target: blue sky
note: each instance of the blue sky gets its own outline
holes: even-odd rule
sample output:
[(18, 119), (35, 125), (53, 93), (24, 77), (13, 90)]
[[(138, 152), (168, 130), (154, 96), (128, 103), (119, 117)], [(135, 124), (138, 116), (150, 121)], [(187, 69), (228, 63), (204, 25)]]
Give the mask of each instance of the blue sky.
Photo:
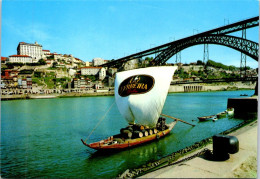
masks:
[[(63, 54), (70, 54), (85, 61), (91, 61), (94, 57), (99, 57), (110, 60), (115, 59), (154, 47), (165, 43), (192, 35), (194, 33), (206, 31), (223, 25), (228, 23), (232, 23), (259, 15), (259, 1), (255, 0), (163, 0), (89, 0), (82, 1), (63, 0), (2, 0), (2, 7), (1, 42), (1, 56), (9, 56), (17, 53), (16, 49), (19, 42), (33, 43), (36, 41), (43, 46), (43, 49)], [(229, 48), (215, 45), (209, 45), (209, 58), (215, 61), (230, 65), (240, 66), (240, 59), (241, 53)], [(187, 48), (181, 52), (181, 58), (183, 63), (188, 63), (203, 59), (203, 45)], [(259, 42), (259, 28), (247, 29), (247, 39)], [(253, 68), (257, 67), (259, 63), (247, 56), (247, 65)], [(239, 32), (233, 35), (241, 37), (243, 32)], [(167, 62), (174, 62), (176, 57), (174, 56)]]

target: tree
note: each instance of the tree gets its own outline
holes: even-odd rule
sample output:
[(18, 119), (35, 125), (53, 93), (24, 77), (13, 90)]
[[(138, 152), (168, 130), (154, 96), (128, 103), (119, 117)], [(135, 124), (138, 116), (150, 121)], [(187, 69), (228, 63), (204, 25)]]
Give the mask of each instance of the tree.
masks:
[(197, 60), (197, 65), (203, 65), (206, 64), (201, 61), (202, 60)]
[(41, 59), (38, 61), (39, 65), (46, 65), (46, 61), (42, 59)]
[(53, 62), (52, 67), (55, 68), (56, 68), (56, 67), (58, 63), (57, 62)]

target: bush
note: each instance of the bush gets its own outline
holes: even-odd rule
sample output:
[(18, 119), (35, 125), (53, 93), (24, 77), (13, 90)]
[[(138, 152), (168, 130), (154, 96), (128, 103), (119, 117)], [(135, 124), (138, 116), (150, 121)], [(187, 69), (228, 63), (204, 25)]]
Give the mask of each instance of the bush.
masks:
[(32, 74), (34, 70), (21, 70), (19, 74)]

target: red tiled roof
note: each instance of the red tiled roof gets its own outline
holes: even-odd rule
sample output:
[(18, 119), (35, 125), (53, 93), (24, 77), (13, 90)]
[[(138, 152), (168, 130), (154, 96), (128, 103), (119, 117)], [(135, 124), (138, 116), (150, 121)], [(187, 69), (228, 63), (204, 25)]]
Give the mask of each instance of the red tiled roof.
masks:
[(50, 52), (49, 50), (41, 50), (43, 51)]
[(10, 56), (8, 57), (30, 57), (32, 56), (24, 55), (12, 55)]
[(1, 61), (5, 61), (7, 58), (8, 57), (1, 57)]

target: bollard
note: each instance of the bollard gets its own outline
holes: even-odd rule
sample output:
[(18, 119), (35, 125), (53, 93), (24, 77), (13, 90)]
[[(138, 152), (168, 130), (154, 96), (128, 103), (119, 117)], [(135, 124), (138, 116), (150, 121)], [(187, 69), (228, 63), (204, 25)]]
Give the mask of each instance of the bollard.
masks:
[(229, 154), (233, 154), (238, 152), (239, 150), (239, 143), (238, 139), (234, 136), (218, 135), (214, 135), (213, 138), (213, 155), (214, 159), (218, 161), (222, 161), (226, 160), (230, 158)]

